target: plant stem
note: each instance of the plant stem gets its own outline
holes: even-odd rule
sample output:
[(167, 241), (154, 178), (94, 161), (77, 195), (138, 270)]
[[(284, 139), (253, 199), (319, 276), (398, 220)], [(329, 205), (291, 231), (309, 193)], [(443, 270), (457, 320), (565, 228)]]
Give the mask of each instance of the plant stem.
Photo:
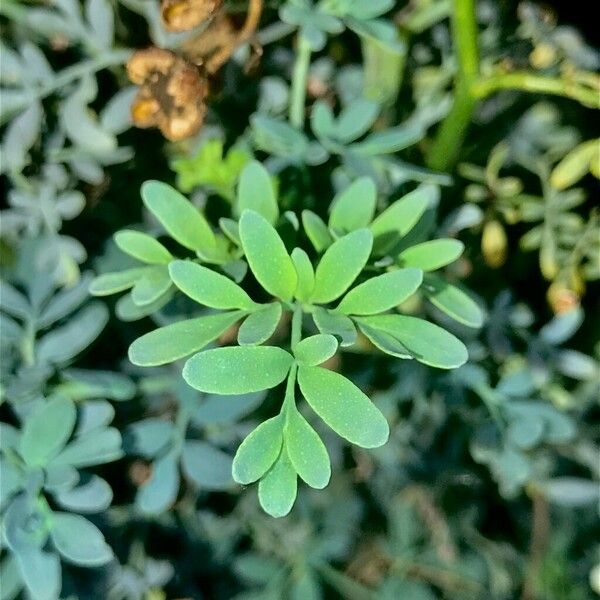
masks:
[(475, 0), (453, 0), (453, 9), (451, 13), (451, 23), (452, 37), (457, 60), (456, 88), (453, 107), (439, 129), (436, 137), (430, 149), (426, 161), (429, 168), (436, 170), (446, 170), (453, 164), (456, 159), (472, 116), (476, 101), (471, 92), (471, 86), (478, 76), (479, 72), (479, 54), (477, 44), (477, 27), (475, 15)]
[(310, 63), (311, 49), (307, 40), (302, 35), (298, 35), (298, 41), (297, 54), (292, 76), (289, 116), (290, 123), (297, 129), (302, 129), (304, 125), (307, 84), (307, 80)]
[(517, 71), (509, 73), (499, 73), (475, 81), (471, 89), (473, 95), (478, 99), (484, 98), (499, 90), (520, 90), (535, 93), (541, 93), (561, 96), (573, 99), (590, 108), (600, 109), (600, 90), (571, 81), (565, 78), (557, 78), (538, 75), (524, 71)]
[(302, 314), (303, 316), (302, 306), (298, 304), (295, 306), (292, 318), (291, 337), (291, 345), (292, 351), (299, 342), (300, 342), (301, 338), (302, 322)]

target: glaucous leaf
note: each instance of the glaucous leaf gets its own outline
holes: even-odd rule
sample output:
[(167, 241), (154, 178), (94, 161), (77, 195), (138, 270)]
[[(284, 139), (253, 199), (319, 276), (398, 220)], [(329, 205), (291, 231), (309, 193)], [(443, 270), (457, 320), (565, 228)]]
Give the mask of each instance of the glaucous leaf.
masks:
[(225, 313), (205, 316), (178, 322), (162, 327), (140, 337), (131, 344), (128, 355), (132, 363), (139, 366), (156, 366), (169, 363), (187, 356), (200, 350), (214, 340), (244, 316), (245, 312), (241, 311), (233, 311)]
[(333, 200), (329, 220), (329, 227), (337, 231), (350, 232), (361, 228), (368, 227), (372, 220), (374, 215), (376, 206), (377, 192), (374, 181), (369, 177), (360, 177), (351, 183), (348, 187), (337, 194)]
[(239, 484), (246, 485), (254, 482), (261, 478), (273, 465), (280, 453), (283, 439), (283, 418), (279, 415), (265, 421), (256, 427), (243, 441), (237, 451), (232, 464), (232, 472), (234, 480)]
[(196, 440), (187, 440), (183, 446), (182, 463), (183, 473), (200, 488), (212, 490), (220, 490), (228, 488), (232, 485), (231, 471), (232, 467), (232, 460), (230, 456), (221, 450), (205, 442)]
[(281, 348), (273, 346), (240, 346), (213, 349), (198, 353), (187, 361), (183, 370), (183, 377), (189, 385), (203, 392), (225, 394), (243, 394), (271, 388), (282, 382), (286, 377), (293, 362), (293, 356)]
[(208, 307), (225, 310), (234, 309), (253, 310), (258, 306), (240, 286), (225, 276), (203, 266), (190, 261), (173, 261), (169, 266), (169, 271), (172, 281), (182, 292), (195, 301)]
[(484, 317), (482, 311), (474, 300), (458, 287), (449, 284), (442, 279), (429, 273), (425, 278), (422, 288), (425, 295), (438, 309), (457, 321), (469, 327), (475, 328), (479, 328), (483, 325)]
[(350, 381), (338, 373), (319, 367), (310, 367), (300, 366), (298, 370), (298, 380), (302, 393), (309, 404), (324, 422), (343, 438), (359, 446), (366, 448), (372, 448), (381, 446), (387, 441), (389, 434), (389, 426), (384, 416), (364, 393)]
[(273, 295), (284, 300), (291, 300), (297, 285), (297, 277), (294, 265), (278, 233), (262, 215), (250, 210), (244, 210), (240, 220), (240, 236), (247, 261), (256, 278), (263, 288)]
[(250, 394), (235, 395), (229, 396), (225, 402), (221, 395), (210, 395), (206, 396), (192, 414), (192, 421), (197, 425), (201, 427), (213, 424), (222, 424), (233, 423), (237, 420), (249, 414), (263, 402), (265, 396), (265, 392), (255, 392)]
[(345, 314), (360, 315), (369, 315), (384, 312), (399, 305), (416, 292), (422, 282), (423, 274), (420, 269), (410, 268), (397, 270), (374, 277), (362, 283), (348, 292), (335, 310)]
[(456, 368), (465, 363), (468, 358), (467, 350), (463, 343), (447, 331), (434, 324), (419, 318), (402, 315), (375, 315), (377, 316), (358, 317), (357, 321), (375, 330), (385, 333), (394, 338), (418, 361), (434, 367), (449, 369)]
[(310, 486), (317, 489), (322, 489), (327, 486), (331, 475), (331, 468), (328, 453), (320, 437), (301, 414), (294, 408), (288, 414), (285, 429), (285, 446), (291, 462), (297, 474)]
[(143, 262), (150, 264), (167, 264), (174, 258), (171, 254), (159, 241), (144, 233), (132, 230), (123, 230), (118, 232), (114, 235), (114, 239), (117, 246), (125, 253)]
[(402, 267), (415, 267), (427, 272), (436, 270), (453, 262), (460, 257), (464, 250), (464, 244), (458, 240), (449, 238), (432, 240), (411, 246), (400, 253), (395, 261)]
[(142, 185), (141, 193), (145, 206), (151, 211), (172, 238), (188, 249), (195, 251), (201, 250), (210, 253), (215, 246), (215, 236), (209, 224), (199, 210), (179, 192), (169, 185), (158, 181), (147, 181)]
[(245, 209), (251, 209), (264, 217), (271, 225), (275, 224), (279, 216), (279, 210), (271, 177), (267, 170), (257, 161), (251, 161), (244, 168), (240, 176), (237, 198), (237, 211), (240, 216)]
[(158, 514), (169, 508), (176, 500), (180, 483), (180, 479), (178, 467), (178, 454), (172, 451), (155, 461), (152, 465), (152, 476), (140, 487), (136, 496), (136, 504), (144, 514)]
[(20, 454), (29, 466), (42, 466), (46, 464), (63, 449), (73, 430), (76, 418), (76, 411), (74, 403), (70, 400), (60, 396), (48, 400), (26, 419), (20, 442)]
[(69, 443), (65, 449), (60, 452), (52, 462), (53, 466), (70, 466), (79, 468), (97, 465), (119, 459), (123, 454), (121, 447), (121, 436), (118, 430), (113, 427), (109, 428), (94, 430), (81, 437), (77, 437)]
[(332, 334), (318, 334), (301, 340), (293, 349), (296, 360), (301, 364), (307, 366), (316, 366), (324, 362), (333, 356), (337, 350), (338, 344), (337, 340)]
[(61, 584), (61, 569), (59, 556), (53, 552), (47, 552), (35, 547), (31, 547), (26, 550), (17, 554), (17, 558), (24, 583), (32, 598), (36, 600), (54, 600), (60, 596)]
[(335, 123), (334, 134), (339, 141), (345, 144), (353, 141), (366, 133), (374, 123), (379, 111), (379, 105), (373, 101), (362, 98), (358, 98), (342, 110)]
[(110, 505), (113, 496), (112, 491), (108, 483), (103, 479), (94, 474), (86, 483), (68, 490), (59, 491), (55, 496), (56, 500), (60, 506), (74, 512), (83, 513), (93, 513), (106, 510)]
[(285, 446), (283, 446), (279, 456), (274, 464), (263, 478), (259, 482), (258, 494), (260, 503), (263, 509), (270, 515), (276, 518), (283, 517), (289, 513), (295, 501), (297, 492), (297, 476), (293, 466), (288, 456)]
[(326, 251), (318, 264), (315, 275), (315, 286), (311, 298), (311, 302), (321, 304), (331, 302), (340, 296), (349, 288), (366, 264), (370, 255), (373, 241), (371, 232), (367, 229), (359, 229), (348, 234), (334, 242)]
[(98, 528), (82, 516), (61, 512), (53, 512), (51, 519), (51, 538), (56, 548), (65, 559), (79, 566), (93, 567), (100, 566), (107, 563), (113, 559), (113, 553), (111, 549), (106, 543), (102, 534)]
[(240, 327), (237, 338), (240, 345), (260, 345), (269, 339), (274, 333), (280, 321), (282, 313), (282, 308), (280, 302), (274, 302), (248, 315)]

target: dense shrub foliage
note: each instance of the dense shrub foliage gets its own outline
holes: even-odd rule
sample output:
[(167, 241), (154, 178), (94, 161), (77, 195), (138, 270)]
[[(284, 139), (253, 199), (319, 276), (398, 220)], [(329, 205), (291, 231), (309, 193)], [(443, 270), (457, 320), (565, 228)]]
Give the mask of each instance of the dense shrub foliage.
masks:
[(598, 452), (600, 220), (598, 212), (600, 55), (573, 27), (560, 24), (548, 7), (481, 0), (289, 0), (280, 3), (209, 0), (4, 0), (1, 5), (0, 172), (6, 193), (0, 213), (0, 522), (0, 596), (3, 600), (221, 598), (257, 599), (584, 600), (600, 592)]

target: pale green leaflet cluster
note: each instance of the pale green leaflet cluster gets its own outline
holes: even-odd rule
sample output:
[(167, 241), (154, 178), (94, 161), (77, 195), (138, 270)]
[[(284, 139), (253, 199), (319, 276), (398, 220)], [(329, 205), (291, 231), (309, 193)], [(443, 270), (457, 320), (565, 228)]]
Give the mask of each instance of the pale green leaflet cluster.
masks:
[[(468, 358), (464, 344), (446, 330), (424, 319), (401, 314), (395, 309), (419, 290), (439, 309), (467, 326), (480, 327), (483, 318), (476, 303), (465, 293), (431, 272), (455, 260), (462, 253), (462, 244), (454, 239), (436, 240), (402, 248), (401, 241), (415, 227), (437, 194), (437, 188), (423, 185), (376, 215), (377, 201), (375, 184), (365, 176), (356, 180), (334, 198), (327, 224), (315, 212), (303, 211), (301, 222), (316, 262), (299, 246), (289, 252), (276, 227), (281, 218), (272, 179), (261, 164), (252, 160), (242, 172), (231, 219), (220, 219), (220, 231), (214, 231), (201, 212), (178, 192), (166, 184), (150, 181), (142, 187), (143, 202), (169, 235), (189, 252), (177, 259), (159, 240), (138, 231), (121, 231), (114, 236), (118, 247), (146, 266), (98, 276), (90, 287), (93, 294), (104, 295), (130, 290), (120, 304), (127, 317), (150, 313), (167, 303), (178, 290), (210, 312), (158, 328), (136, 340), (129, 349), (129, 358), (136, 366), (159, 366), (188, 357), (182, 376), (191, 387), (208, 394), (239, 395), (270, 389), (287, 382), (280, 413), (260, 424), (240, 445), (232, 465), (233, 480), (244, 486), (258, 481), (259, 500), (265, 511), (276, 517), (289, 513), (296, 498), (298, 477), (313, 488), (324, 488), (329, 482), (331, 467), (326, 447), (297, 404), (296, 386), (315, 414), (341, 437), (363, 448), (376, 448), (386, 443), (390, 431), (384, 415), (356, 385), (340, 374), (321, 366), (343, 346), (355, 345), (360, 331), (381, 352), (444, 369), (459, 368)], [(271, 301), (258, 303), (240, 286), (246, 272), (245, 264)], [(291, 343), (284, 348), (266, 344), (282, 325), (284, 312), (291, 314)], [(232, 327), (237, 325), (237, 345), (204, 349)]]

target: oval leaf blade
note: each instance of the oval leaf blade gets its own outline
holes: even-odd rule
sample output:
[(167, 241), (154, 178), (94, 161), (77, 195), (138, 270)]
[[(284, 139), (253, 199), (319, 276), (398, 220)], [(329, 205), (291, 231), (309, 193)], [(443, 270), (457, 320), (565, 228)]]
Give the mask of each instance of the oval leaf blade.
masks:
[(449, 332), (434, 324), (419, 318), (402, 315), (377, 315), (379, 316), (363, 317), (358, 318), (359, 323), (364, 324), (373, 329), (387, 334), (398, 340), (403, 347), (418, 361), (430, 366), (447, 369), (456, 368), (465, 363), (468, 358), (467, 349), (461, 341)]
[(241, 345), (260, 345), (269, 339), (274, 333), (280, 321), (282, 313), (282, 308), (280, 302), (274, 302), (261, 309), (250, 314), (242, 324), (238, 332), (238, 343)]
[(150, 264), (168, 264), (173, 258), (169, 251), (158, 241), (152, 237), (142, 232), (131, 230), (123, 230), (118, 232), (114, 235), (114, 239), (117, 246), (125, 253), (143, 262)]
[(198, 209), (178, 191), (166, 183), (151, 180), (146, 182), (142, 185), (141, 192), (144, 204), (155, 216), (172, 238), (188, 249), (195, 251), (200, 250), (210, 251), (215, 245), (215, 236), (210, 226)]
[(257, 280), (266, 291), (283, 300), (291, 299), (297, 284), (297, 279), (295, 267), (278, 233), (262, 215), (250, 210), (245, 210), (242, 215), (239, 228), (242, 245), (249, 265)]
[(196, 389), (207, 393), (230, 394), (241, 394), (259, 391), (271, 388), (282, 382), (287, 375), (294, 358), (287, 352), (280, 348), (272, 346), (245, 346), (220, 348), (205, 351), (197, 354), (188, 360), (183, 370), (183, 376), (187, 383)]
[(298, 362), (306, 366), (316, 366), (324, 362), (333, 356), (337, 350), (338, 344), (337, 340), (332, 334), (318, 334), (307, 338), (299, 342), (294, 349), (294, 355)]
[(169, 266), (169, 272), (171, 279), (177, 288), (193, 300), (207, 307), (225, 310), (230, 309), (243, 309), (250, 310), (257, 306), (242, 288), (227, 277), (191, 261), (174, 261)]
[(407, 268), (394, 271), (372, 278), (354, 288), (347, 293), (336, 309), (344, 314), (361, 315), (375, 314), (384, 312), (401, 304), (417, 290), (422, 282), (423, 275), (421, 269)]
[(281, 450), (283, 435), (283, 422), (281, 417), (277, 416), (264, 421), (247, 436), (239, 447), (234, 458), (232, 468), (233, 479), (238, 483), (245, 485), (255, 482), (263, 476), (271, 467), (277, 459)]
[(169, 363), (199, 351), (239, 320), (245, 313), (240, 310), (222, 314), (210, 315), (178, 322), (162, 327), (140, 337), (131, 344), (128, 355), (131, 362), (139, 366), (156, 366)]
[(300, 366), (298, 372), (298, 381), (302, 392), (307, 401), (316, 413), (339, 435), (352, 443), (365, 448), (372, 448), (381, 446), (387, 441), (389, 434), (389, 426), (384, 416), (364, 393), (350, 381), (338, 373), (319, 367), (308, 367)]
[(331, 469), (329, 457), (325, 446), (317, 433), (297, 410), (292, 410), (289, 415), (285, 430), (285, 442), (289, 457), (294, 468), (298, 475), (310, 486), (317, 489), (322, 489), (327, 486), (331, 475)]
[(315, 303), (328, 303), (339, 297), (349, 288), (366, 264), (371, 252), (373, 240), (371, 232), (367, 229), (359, 229), (341, 238), (332, 244), (323, 255), (317, 267), (315, 277), (315, 286), (310, 300)]
[(279, 457), (275, 463), (263, 478), (260, 480), (258, 493), (261, 506), (267, 513), (276, 518), (283, 517), (289, 513), (295, 501), (297, 492), (297, 475), (284, 447), (283, 447)]
[(411, 246), (399, 254), (396, 261), (401, 267), (416, 267), (426, 271), (434, 271), (453, 262), (460, 257), (464, 250), (464, 245), (460, 240), (450, 239), (442, 239), (432, 240)]
[(273, 226), (279, 217), (279, 211), (275, 194), (270, 176), (267, 170), (257, 161), (251, 161), (244, 168), (240, 176), (237, 200), (237, 206), (238, 214), (242, 214), (245, 209), (250, 209), (260, 214)]

